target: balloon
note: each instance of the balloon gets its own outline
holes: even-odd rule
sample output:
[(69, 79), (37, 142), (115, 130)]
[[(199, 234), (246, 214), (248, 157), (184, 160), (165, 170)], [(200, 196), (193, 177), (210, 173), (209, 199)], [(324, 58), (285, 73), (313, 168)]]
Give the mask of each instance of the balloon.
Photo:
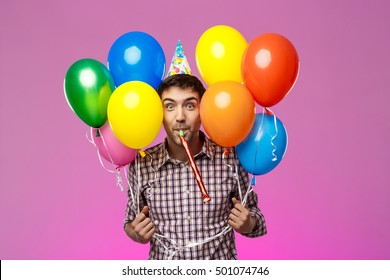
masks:
[(268, 33), (257, 37), (249, 43), (243, 58), (243, 67), (242, 65), (244, 83), (251, 93), (257, 103), (264, 107), (270, 107), (278, 103), (286, 96), (293, 86), (297, 77), (299, 69), (299, 59), (295, 48), (288, 39), (278, 34)]
[(149, 85), (140, 81), (131, 81), (120, 85), (113, 93), (109, 101), (108, 108), (108, 119), (114, 133), (121, 142), (127, 146), (134, 149), (140, 149), (150, 144), (155, 139), (159, 132), (162, 124), (163, 114), (163, 109), (161, 100), (156, 91)]
[(126, 146), (120, 142), (114, 134), (108, 122), (98, 129), (92, 127), (91, 130), (92, 138), (98, 150), (100, 155), (107, 161), (116, 165), (121, 166), (125, 165), (133, 161), (137, 155), (137, 151)]
[(81, 59), (73, 64), (68, 70), (64, 80), (64, 92), (68, 104), (77, 116), (89, 126), (97, 128), (102, 126), (107, 120), (107, 107), (109, 99), (115, 87), (111, 74), (103, 64), (93, 59)]
[(255, 103), (249, 91), (240, 83), (232, 81), (223, 81), (211, 85), (205, 92), (201, 100), (200, 109), (200, 117), (204, 128), (213, 141), (222, 146), (227, 147), (232, 147), (243, 141), (250, 131), (255, 119)]
[(275, 116), (262, 113), (263, 114), (257, 114), (253, 128), (243, 142), (236, 146), (238, 157), (243, 167), (250, 173), (257, 175), (262, 175), (267, 173), (274, 169), (280, 162), (284, 156), (287, 148), (288, 139), (286, 129), (280, 120)]
[(149, 34), (142, 32), (128, 32), (119, 37), (112, 45), (109, 51), (107, 64), (117, 86), (129, 81), (142, 81), (150, 85), (156, 89), (161, 82), (163, 78), (165, 70), (165, 55), (159, 43)]
[(240, 83), (243, 81), (241, 67), (243, 55), (247, 46), (247, 43), (244, 37), (235, 29), (229, 26), (219, 25), (210, 28), (204, 32), (198, 41), (196, 48), (196, 61), (197, 67), (203, 79), (208, 85), (225, 80), (232, 80)]

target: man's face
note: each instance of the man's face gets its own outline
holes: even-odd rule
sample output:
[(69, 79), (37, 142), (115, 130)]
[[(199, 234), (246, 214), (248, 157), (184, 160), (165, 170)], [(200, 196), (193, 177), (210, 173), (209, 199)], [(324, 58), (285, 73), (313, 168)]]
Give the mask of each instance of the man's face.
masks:
[(200, 102), (198, 93), (188, 89), (184, 90), (178, 87), (170, 87), (162, 93), (161, 98), (163, 105), (163, 113), (164, 111), (163, 123), (168, 139), (168, 143), (174, 143), (181, 146), (180, 137), (180, 130), (183, 130), (185, 139), (190, 143), (195, 137), (199, 137), (199, 130), (201, 125), (199, 109)]

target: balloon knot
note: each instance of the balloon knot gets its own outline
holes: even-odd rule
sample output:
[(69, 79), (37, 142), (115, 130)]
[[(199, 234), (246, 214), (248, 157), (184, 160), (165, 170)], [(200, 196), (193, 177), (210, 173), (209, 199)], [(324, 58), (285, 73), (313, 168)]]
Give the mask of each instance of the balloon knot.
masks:
[(99, 129), (97, 129), (96, 132), (96, 137), (100, 137), (101, 135)]
[(256, 184), (256, 178), (254, 175), (251, 180), (251, 186), (257, 185)]
[(267, 115), (270, 116), (272, 115), (272, 113), (268, 108), (264, 108)]
[(142, 150), (140, 150), (138, 151), (141, 157), (144, 158), (146, 155), (146, 153)]
[(224, 154), (225, 157), (229, 155), (229, 149), (227, 148), (225, 148), (223, 156)]

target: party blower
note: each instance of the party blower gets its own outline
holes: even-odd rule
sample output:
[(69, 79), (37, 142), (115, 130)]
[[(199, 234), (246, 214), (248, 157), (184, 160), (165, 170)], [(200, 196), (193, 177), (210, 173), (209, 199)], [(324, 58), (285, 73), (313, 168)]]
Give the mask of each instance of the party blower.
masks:
[(184, 133), (181, 129), (180, 132), (180, 140), (185, 150), (186, 154), (187, 157), (190, 163), (191, 167), (196, 179), (197, 183), (202, 194), (202, 198), (204, 203), (208, 203), (211, 199), (208, 194), (206, 189), (204, 185), (198, 169), (191, 151), (187, 141), (186, 141), (184, 137)]

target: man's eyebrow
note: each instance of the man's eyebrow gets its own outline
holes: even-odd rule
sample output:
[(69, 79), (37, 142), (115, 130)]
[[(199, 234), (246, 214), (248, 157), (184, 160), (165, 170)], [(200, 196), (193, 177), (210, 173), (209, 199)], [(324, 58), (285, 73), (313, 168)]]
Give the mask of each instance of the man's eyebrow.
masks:
[(198, 102), (198, 99), (195, 97), (190, 97), (186, 99), (183, 101), (187, 101), (186, 102), (194, 100)]
[(164, 102), (168, 101), (171, 102), (175, 102), (173, 103), (177, 102), (173, 99), (169, 98), (165, 98), (161, 101)]
[[(165, 102), (171, 102), (176, 103), (177, 101), (171, 98), (165, 98), (161, 101), (164, 103)], [(190, 97), (188, 98), (187, 98), (183, 101), (186, 102), (194, 100), (198, 102), (198, 99), (195, 97)]]

